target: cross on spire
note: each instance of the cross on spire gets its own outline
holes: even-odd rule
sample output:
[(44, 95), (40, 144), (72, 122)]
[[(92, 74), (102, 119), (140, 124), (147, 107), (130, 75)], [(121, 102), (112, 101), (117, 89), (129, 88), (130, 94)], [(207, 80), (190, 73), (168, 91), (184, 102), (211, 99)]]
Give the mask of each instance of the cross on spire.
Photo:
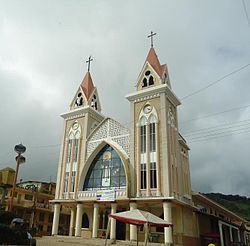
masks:
[(86, 60), (86, 62), (88, 65), (88, 73), (90, 70), (90, 65), (91, 61), (93, 61), (92, 57), (90, 55), (87, 62)]
[(151, 48), (153, 48), (153, 36), (157, 34), (152, 32), (154, 31), (151, 31), (151, 34), (146, 37), (151, 38)]

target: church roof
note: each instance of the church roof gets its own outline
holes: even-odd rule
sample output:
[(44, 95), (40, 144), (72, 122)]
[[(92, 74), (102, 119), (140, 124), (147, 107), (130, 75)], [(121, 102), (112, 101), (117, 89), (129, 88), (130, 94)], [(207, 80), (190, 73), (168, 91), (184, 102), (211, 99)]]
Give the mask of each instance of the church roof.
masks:
[(94, 85), (89, 71), (88, 71), (83, 79), (83, 80), (80, 86), (81, 86), (82, 90), (83, 90), (85, 95), (87, 99), (87, 101), (93, 92), (95, 88), (95, 86)]
[(155, 51), (153, 47), (152, 48), (151, 47), (147, 56), (146, 60), (154, 69), (160, 77), (162, 79), (165, 72), (167, 68), (167, 65), (165, 64), (161, 65)]

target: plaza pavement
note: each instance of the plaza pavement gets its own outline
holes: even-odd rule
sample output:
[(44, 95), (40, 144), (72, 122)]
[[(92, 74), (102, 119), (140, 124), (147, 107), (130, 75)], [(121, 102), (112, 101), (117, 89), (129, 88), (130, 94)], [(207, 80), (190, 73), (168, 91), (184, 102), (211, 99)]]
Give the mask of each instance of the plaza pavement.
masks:
[[(46, 237), (37, 238), (37, 246), (63, 246), (86, 245), (91, 246), (89, 245), (98, 246), (104, 246), (105, 244), (105, 239), (89, 239), (77, 237), (61, 236), (52, 236), (54, 237), (44, 236)], [(136, 242), (122, 241), (116, 241), (116, 243), (112, 245), (122, 246), (136, 246)], [(147, 246), (158, 246), (162, 244), (152, 243), (148, 243)], [(111, 245), (111, 244), (111, 240), (108, 240), (107, 246)], [(140, 241), (139, 246), (143, 246), (144, 244), (145, 243), (141, 242)]]

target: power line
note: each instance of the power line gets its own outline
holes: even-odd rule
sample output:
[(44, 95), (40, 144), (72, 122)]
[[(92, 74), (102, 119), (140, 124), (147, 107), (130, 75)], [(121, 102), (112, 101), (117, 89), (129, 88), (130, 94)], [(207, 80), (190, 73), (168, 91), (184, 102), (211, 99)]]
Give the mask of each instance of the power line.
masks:
[(198, 142), (207, 141), (215, 139), (220, 138), (231, 136), (243, 134), (243, 133), (246, 134), (250, 133), (250, 130), (245, 131), (236, 133), (232, 133), (220, 136), (218, 136), (207, 138), (196, 140), (192, 141), (188, 141), (188, 143), (194, 143)]
[(245, 122), (250, 121), (250, 119), (247, 119), (245, 120), (234, 122), (220, 124), (212, 127), (203, 128), (189, 131), (185, 133), (182, 134), (184, 135), (188, 135), (193, 133), (207, 130), (217, 128), (221, 126), (228, 125), (238, 124), (242, 122)]
[(242, 0), (244, 10), (247, 20), (249, 28), (250, 30), (250, 21), (247, 10), (246, 5), (244, 0)]
[(235, 108), (232, 108), (228, 110), (222, 111), (207, 115), (200, 117), (194, 118), (180, 122), (180, 124), (197, 120), (211, 117), (217, 115), (223, 114), (229, 112), (237, 110), (239, 110), (250, 107), (250, 105), (248, 105), (244, 106)]
[(237, 73), (242, 70), (246, 68), (250, 65), (250, 63), (249, 63), (245, 65), (225, 75), (218, 79), (213, 82), (210, 83), (206, 86), (191, 93), (186, 95), (187, 96), (182, 97), (181, 100), (184, 100), (194, 95), (199, 93), (216, 84), (228, 77), (232, 76), (233, 74)]
[(250, 122), (248, 123), (238, 125), (232, 124), (231, 126), (219, 128), (220, 129), (213, 129), (209, 130), (209, 129), (207, 130), (194, 132), (194, 133), (187, 134), (183, 134), (183, 136), (187, 137), (200, 135), (210, 133), (222, 131), (228, 129), (236, 128), (244, 126), (250, 125)]
[(250, 131), (250, 127), (243, 127), (245, 128), (234, 129), (236, 130), (224, 131), (215, 133), (207, 134), (202, 136), (192, 137), (188, 140), (192, 140), (191, 141), (193, 140), (205, 138), (209, 137), (213, 137), (216, 136), (214, 137), (221, 135), (230, 133), (231, 135), (231, 133), (240, 131), (244, 130), (248, 130), (249, 129)]
[[(247, 106), (244, 106), (233, 108), (226, 110), (210, 114), (195, 118), (188, 119), (188, 120), (178, 122), (179, 124), (183, 124), (189, 122), (202, 119), (204, 118), (208, 118), (214, 116), (215, 116), (226, 113), (233, 111), (240, 110), (250, 107), (250, 105), (245, 105)], [(125, 126), (130, 127), (132, 123), (133, 125), (135, 121), (131, 120), (133, 121), (121, 122), (117, 122), (120, 123), (122, 126), (127, 127)], [(160, 109), (161, 110), (166, 108), (162, 107), (158, 109)]]

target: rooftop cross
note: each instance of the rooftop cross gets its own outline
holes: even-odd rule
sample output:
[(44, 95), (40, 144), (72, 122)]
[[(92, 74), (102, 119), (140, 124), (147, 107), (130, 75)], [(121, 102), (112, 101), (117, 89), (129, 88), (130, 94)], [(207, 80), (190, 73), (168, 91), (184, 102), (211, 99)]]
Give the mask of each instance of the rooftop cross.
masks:
[(90, 65), (91, 61), (93, 61), (92, 57), (90, 55), (87, 62), (86, 60), (86, 63), (88, 63), (88, 73), (90, 70)]
[(152, 32), (154, 31), (151, 31), (151, 34), (146, 37), (151, 38), (151, 48), (153, 48), (153, 36), (157, 34)]

